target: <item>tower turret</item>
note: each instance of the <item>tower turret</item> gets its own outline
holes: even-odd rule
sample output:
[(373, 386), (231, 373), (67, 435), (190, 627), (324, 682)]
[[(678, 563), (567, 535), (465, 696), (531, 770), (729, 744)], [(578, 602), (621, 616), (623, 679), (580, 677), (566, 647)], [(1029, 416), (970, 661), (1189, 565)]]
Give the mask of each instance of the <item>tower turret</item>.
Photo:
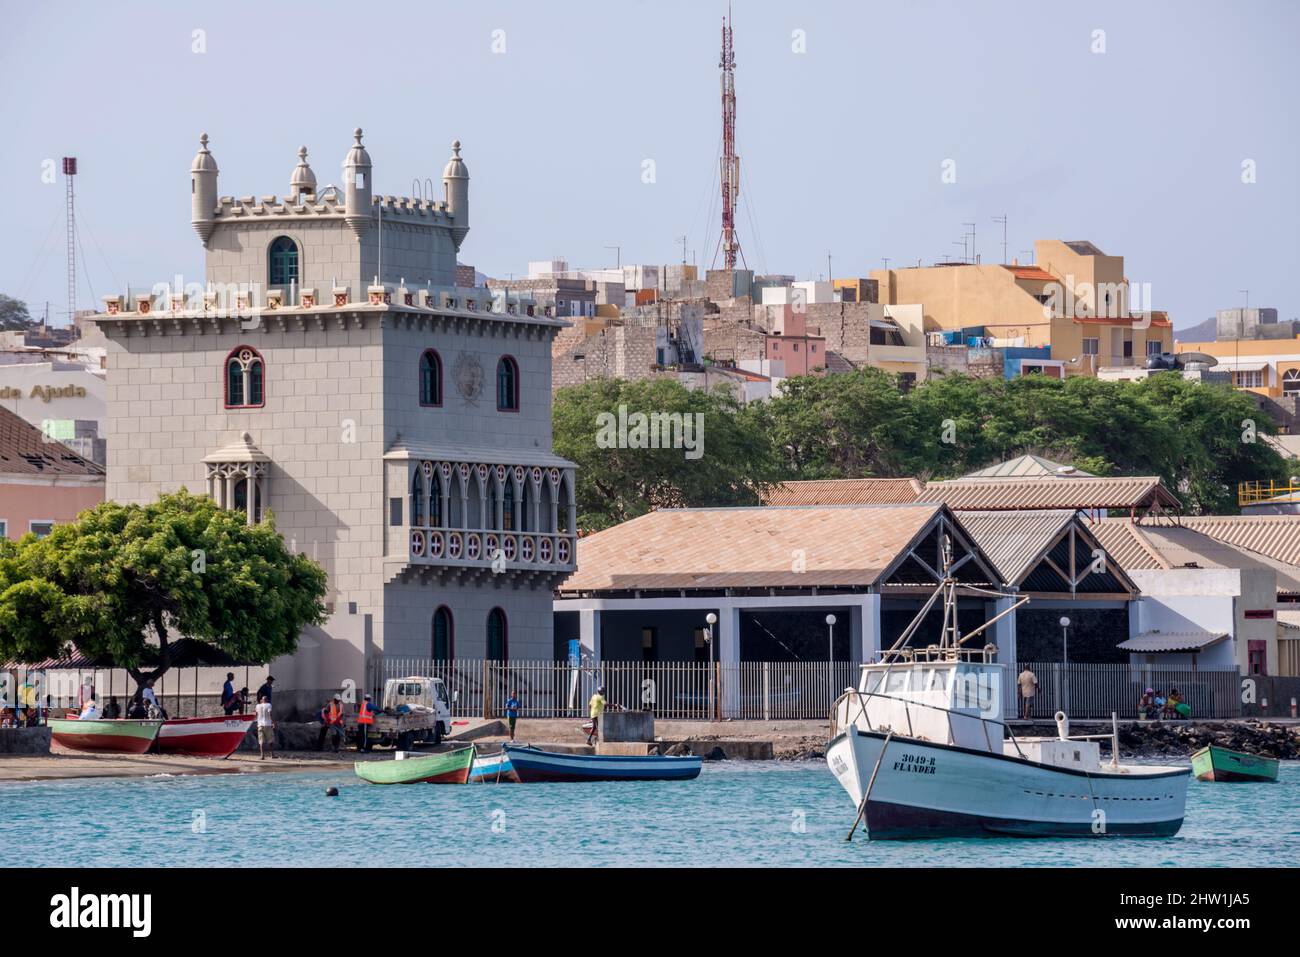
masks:
[(298, 152), (299, 161), (291, 176), (290, 189), (290, 199), (296, 203), (303, 203), (315, 198), (317, 181), (314, 173), (307, 162), (307, 149), (304, 145)]
[(469, 229), (468, 214), (468, 190), (469, 176), (467, 168), (460, 156), (461, 144), (457, 139), (452, 145), (453, 155), (444, 170), (443, 179), (447, 209), (453, 223), (452, 235), (458, 252)]
[(215, 209), (217, 201), (218, 165), (207, 148), (208, 136), (204, 132), (200, 138), (200, 149), (192, 164), (192, 223), (205, 248), (215, 227)]
[(357, 127), (354, 131), (355, 142), (346, 157), (343, 166), (346, 200), (346, 222), (360, 239), (370, 226), (372, 201), (371, 160), (362, 143), (363, 130)]

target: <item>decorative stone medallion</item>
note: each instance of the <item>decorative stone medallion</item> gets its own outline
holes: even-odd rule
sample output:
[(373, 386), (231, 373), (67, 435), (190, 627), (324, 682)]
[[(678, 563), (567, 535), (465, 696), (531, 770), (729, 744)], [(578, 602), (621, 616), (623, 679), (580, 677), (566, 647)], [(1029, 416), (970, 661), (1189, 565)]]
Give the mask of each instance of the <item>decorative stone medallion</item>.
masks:
[(482, 393), (484, 380), (484, 369), (476, 356), (462, 351), (458, 356), (453, 366), (453, 377), (458, 391), (468, 405), (476, 405)]

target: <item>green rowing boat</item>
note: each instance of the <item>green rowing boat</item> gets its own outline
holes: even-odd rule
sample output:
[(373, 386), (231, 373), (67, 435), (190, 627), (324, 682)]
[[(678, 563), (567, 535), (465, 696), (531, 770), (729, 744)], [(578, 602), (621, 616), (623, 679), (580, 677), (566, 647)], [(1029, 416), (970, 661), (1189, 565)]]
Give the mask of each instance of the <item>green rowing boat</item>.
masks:
[(1280, 765), (1277, 759), (1233, 751), (1218, 746), (1210, 745), (1194, 753), (1191, 758), (1194, 775), (1200, 780), (1218, 782), (1243, 782), (1276, 781)]
[(404, 756), (391, 760), (367, 761), (355, 761), (354, 768), (357, 776), (371, 783), (378, 784), (444, 783), (463, 784), (468, 782), (475, 755), (475, 749), (472, 745), (457, 750), (435, 754), (406, 756), (407, 752), (398, 752)]

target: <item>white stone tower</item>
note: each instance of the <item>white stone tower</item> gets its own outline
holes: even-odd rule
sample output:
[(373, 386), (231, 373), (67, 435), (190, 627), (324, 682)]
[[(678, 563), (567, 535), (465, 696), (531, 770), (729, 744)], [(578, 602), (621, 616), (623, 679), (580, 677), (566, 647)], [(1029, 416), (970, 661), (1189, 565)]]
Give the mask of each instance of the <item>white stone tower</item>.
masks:
[(453, 155), (444, 170), (443, 179), (447, 211), (452, 220), (452, 236), (458, 252), (469, 229), (468, 212), (468, 194), (469, 176), (467, 168), (460, 156), (461, 144), (457, 139), (452, 145)]
[(371, 222), (372, 188), (371, 178), (372, 168), (370, 157), (362, 144), (363, 129), (357, 127), (354, 131), (355, 142), (344, 161), (344, 178), (346, 189), (346, 223), (359, 239), (367, 232)]
[(201, 147), (192, 164), (192, 223), (205, 248), (214, 229), (217, 199), (218, 167), (216, 161), (207, 148), (208, 140), (207, 133), (202, 133), (200, 139)]

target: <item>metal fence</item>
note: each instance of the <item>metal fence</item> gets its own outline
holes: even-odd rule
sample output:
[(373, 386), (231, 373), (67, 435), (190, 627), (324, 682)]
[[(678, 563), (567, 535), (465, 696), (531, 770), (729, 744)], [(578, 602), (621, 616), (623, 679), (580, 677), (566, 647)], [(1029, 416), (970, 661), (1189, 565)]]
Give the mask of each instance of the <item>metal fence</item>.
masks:
[[(1037, 719), (1051, 719), (1058, 710), (1063, 710), (1073, 719), (1106, 719), (1114, 712), (1122, 719), (1131, 720), (1137, 717), (1139, 703), (1147, 687), (1166, 693), (1176, 688), (1190, 708), (1192, 718), (1229, 718), (1241, 715), (1241, 682), (1237, 670), (1174, 670), (1145, 665), (1043, 662), (1021, 662), (1017, 667), (1017, 675), (1027, 668), (1038, 678), (1037, 694), (1030, 701), (1029, 717)], [(1023, 704), (1015, 687), (1007, 697), (1016, 699), (1015, 712), (1008, 711), (1007, 718), (1020, 718), (1023, 713)]]
[(688, 720), (741, 719), (826, 719), (835, 698), (848, 686), (856, 686), (859, 666), (851, 662), (743, 662), (739, 663), (610, 661), (577, 665), (554, 661), (438, 660), (390, 657), (374, 660), (367, 685), (378, 701), (386, 680), (418, 674), (441, 678), (455, 697), (456, 714), (499, 718), (509, 694), (518, 693), (523, 717), (586, 717), (588, 701), (597, 686), (603, 685), (608, 703), (628, 709), (653, 711), (659, 718)]

